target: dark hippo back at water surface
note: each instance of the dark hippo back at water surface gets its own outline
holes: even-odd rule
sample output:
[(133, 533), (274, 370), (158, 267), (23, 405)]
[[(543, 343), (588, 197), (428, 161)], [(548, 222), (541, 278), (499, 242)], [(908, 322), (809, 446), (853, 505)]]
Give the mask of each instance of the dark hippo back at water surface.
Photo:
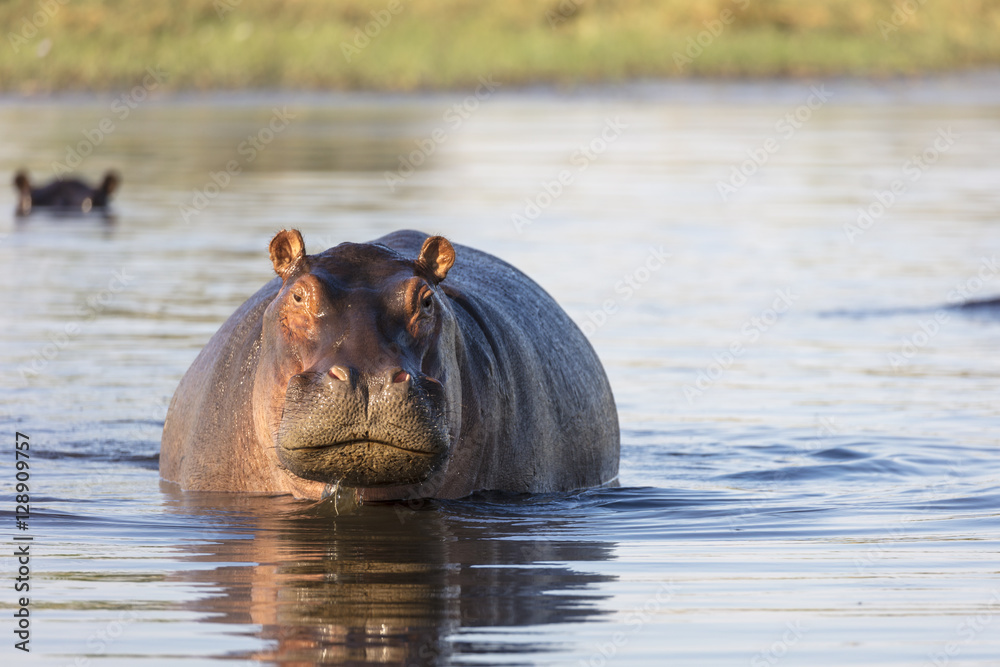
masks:
[[(10, 664), (267, 664), (808, 665), (989, 664), (999, 653), (998, 504), (998, 318), (951, 306), (1000, 295), (996, 265), (1000, 127), (995, 77), (923, 82), (826, 82), (829, 102), (809, 110), (809, 84), (675, 84), (560, 96), (499, 91), (455, 128), (442, 115), (463, 96), (215, 97), (154, 102), (137, 108), (79, 169), (87, 175), (118, 167), (129, 186), (116, 201), (118, 225), (36, 218), (0, 223), (4, 326), (0, 331), (0, 416), (9, 440), (2, 507), (9, 535), (31, 537), (30, 654), (15, 653), (11, 634), (1, 651)], [(585, 331), (608, 372), (622, 423), (621, 488), (569, 494), (362, 505), (179, 491), (158, 481), (157, 458), (166, 405), (183, 372), (225, 318), (273, 273), (262, 249), (277, 230), (295, 225), (311, 249), (371, 239), (399, 228), (430, 229), (508, 260), (538, 281)], [(1, 171), (26, 168), (43, 181), (49, 165), (112, 111), (102, 102), (0, 103)], [(12, 442), (18, 432), (30, 438), (30, 522), (16, 529)], [(251, 161), (237, 147), (269, 122), (277, 103), (296, 115)], [(771, 138), (778, 148), (723, 202), (718, 188)], [(903, 165), (932, 149), (942, 130), (956, 138), (914, 181)], [(399, 182), (400, 161), (430, 141), (436, 149)], [(796, 112), (805, 119), (790, 137), (775, 124)], [(0, 602), (11, 615), (20, 607), (9, 584)], [(14, 211), (14, 192), (3, 189), (0, 210)], [(609, 120), (622, 130), (612, 139), (601, 136)], [(9, 574), (21, 566), (9, 555), (0, 560)]]

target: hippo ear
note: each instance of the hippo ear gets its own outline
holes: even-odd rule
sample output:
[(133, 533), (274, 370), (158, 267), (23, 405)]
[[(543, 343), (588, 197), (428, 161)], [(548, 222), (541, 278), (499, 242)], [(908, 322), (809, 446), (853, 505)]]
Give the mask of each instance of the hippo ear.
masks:
[(103, 191), (106, 196), (109, 196), (116, 191), (121, 182), (120, 176), (113, 170), (106, 171), (106, 173), (100, 189)]
[(440, 236), (433, 236), (426, 239), (421, 249), (419, 257), (416, 262), (419, 269), (433, 279), (433, 283), (438, 283), (444, 279), (455, 261), (455, 250), (448, 240)]
[(297, 229), (279, 231), (271, 241), (269, 247), (271, 259), (276, 273), (284, 279), (290, 275), (300, 261), (305, 255), (304, 243), (301, 234)]

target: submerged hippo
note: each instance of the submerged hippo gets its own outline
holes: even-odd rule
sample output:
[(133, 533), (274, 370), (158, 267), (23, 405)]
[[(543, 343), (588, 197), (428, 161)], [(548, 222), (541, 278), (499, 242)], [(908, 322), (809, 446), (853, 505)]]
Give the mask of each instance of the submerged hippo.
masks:
[(36, 209), (44, 208), (55, 212), (76, 214), (105, 211), (112, 195), (120, 184), (120, 179), (115, 171), (107, 171), (99, 188), (93, 188), (81, 180), (71, 178), (54, 180), (45, 186), (32, 187), (26, 171), (19, 171), (15, 176), (14, 185), (18, 192), (17, 215), (24, 216)]
[(317, 255), (307, 255), (298, 230), (279, 232), (270, 243), (270, 256), (278, 276), (249, 298), (212, 337), (178, 385), (165, 421), (160, 458), (161, 477), (192, 490), (293, 494), (305, 498), (320, 498), (334, 483), (353, 489), (357, 500), (387, 500), (423, 497), (458, 498), (477, 491), (558, 492), (615, 482), (619, 460), (619, 426), (611, 389), (601, 363), (583, 334), (550, 296), (521, 272), (491, 255), (414, 231), (398, 231), (367, 244), (344, 243)]
[(986, 309), (1000, 309), (1000, 297), (992, 297), (994, 298), (989, 298), (974, 300), (968, 300), (955, 305), (954, 307), (961, 309), (970, 311)]

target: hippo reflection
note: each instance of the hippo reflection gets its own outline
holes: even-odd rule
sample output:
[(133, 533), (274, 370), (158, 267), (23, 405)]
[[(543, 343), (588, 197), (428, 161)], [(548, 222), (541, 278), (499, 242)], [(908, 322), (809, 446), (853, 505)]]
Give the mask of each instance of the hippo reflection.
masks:
[[(561, 529), (559, 519), (512, 522), (484, 510), (462, 508), (463, 516), (446, 505), (412, 512), (403, 505), (362, 505), (355, 514), (336, 516), (329, 504), (309, 505), (286, 498), (223, 494), (180, 493), (172, 485), (162, 485), (168, 496), (168, 509), (195, 525), (220, 527), (233, 534), (232, 539), (214, 533), (205, 544), (194, 540), (181, 547), (191, 553), (183, 559), (207, 564), (203, 569), (184, 568), (174, 578), (207, 587), (213, 592), (185, 606), (214, 622), (253, 627), (264, 648), (225, 656), (289, 666), (318, 664), (427, 665), (446, 663), (458, 653), (505, 652), (501, 633), (496, 645), (454, 637), (462, 629), (535, 626), (586, 621), (607, 612), (598, 605), (605, 597), (595, 587), (616, 577), (578, 571), (558, 563), (603, 561), (614, 557), (614, 542), (543, 539)], [(536, 640), (518, 645), (522, 650), (543, 651), (548, 647)]]
[(18, 193), (18, 201), (15, 213), (19, 216), (25, 216), (40, 209), (59, 214), (75, 215), (91, 213), (106, 213), (112, 195), (119, 187), (121, 180), (115, 171), (107, 171), (99, 187), (92, 187), (83, 181), (75, 178), (58, 178), (43, 186), (33, 188), (26, 171), (19, 171), (15, 176), (14, 185)]

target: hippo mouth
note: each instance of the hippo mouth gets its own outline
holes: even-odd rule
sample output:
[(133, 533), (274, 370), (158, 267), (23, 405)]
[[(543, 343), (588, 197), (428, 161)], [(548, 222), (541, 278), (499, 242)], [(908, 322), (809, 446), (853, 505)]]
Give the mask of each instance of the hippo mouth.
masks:
[(364, 447), (380, 448), (381, 447), (399, 450), (403, 452), (419, 455), (428, 456), (433, 456), (435, 452), (417, 448), (409, 447), (402, 444), (376, 440), (368, 438), (356, 438), (358, 439), (345, 440), (323, 444), (314, 444), (284, 445), (285, 449), (290, 450), (319, 450), (337, 448)]
[(372, 398), (367, 390), (350, 389), (347, 382), (334, 383), (327, 375), (302, 374), (291, 379), (275, 441), (279, 462), (290, 472), (302, 478), (331, 484), (337, 482), (353, 487), (397, 486), (422, 483), (443, 465), (450, 449), (451, 440), (447, 421), (440, 406), (439, 388), (433, 382), (395, 394), (383, 392)]
[(279, 458), (288, 469), (299, 477), (328, 483), (339, 482), (351, 487), (367, 487), (416, 484), (423, 482), (438, 468), (445, 457), (445, 451), (439, 447), (428, 448), (426, 443), (407, 444), (362, 438), (356, 438), (331, 442), (309, 443), (300, 442), (278, 443)]

